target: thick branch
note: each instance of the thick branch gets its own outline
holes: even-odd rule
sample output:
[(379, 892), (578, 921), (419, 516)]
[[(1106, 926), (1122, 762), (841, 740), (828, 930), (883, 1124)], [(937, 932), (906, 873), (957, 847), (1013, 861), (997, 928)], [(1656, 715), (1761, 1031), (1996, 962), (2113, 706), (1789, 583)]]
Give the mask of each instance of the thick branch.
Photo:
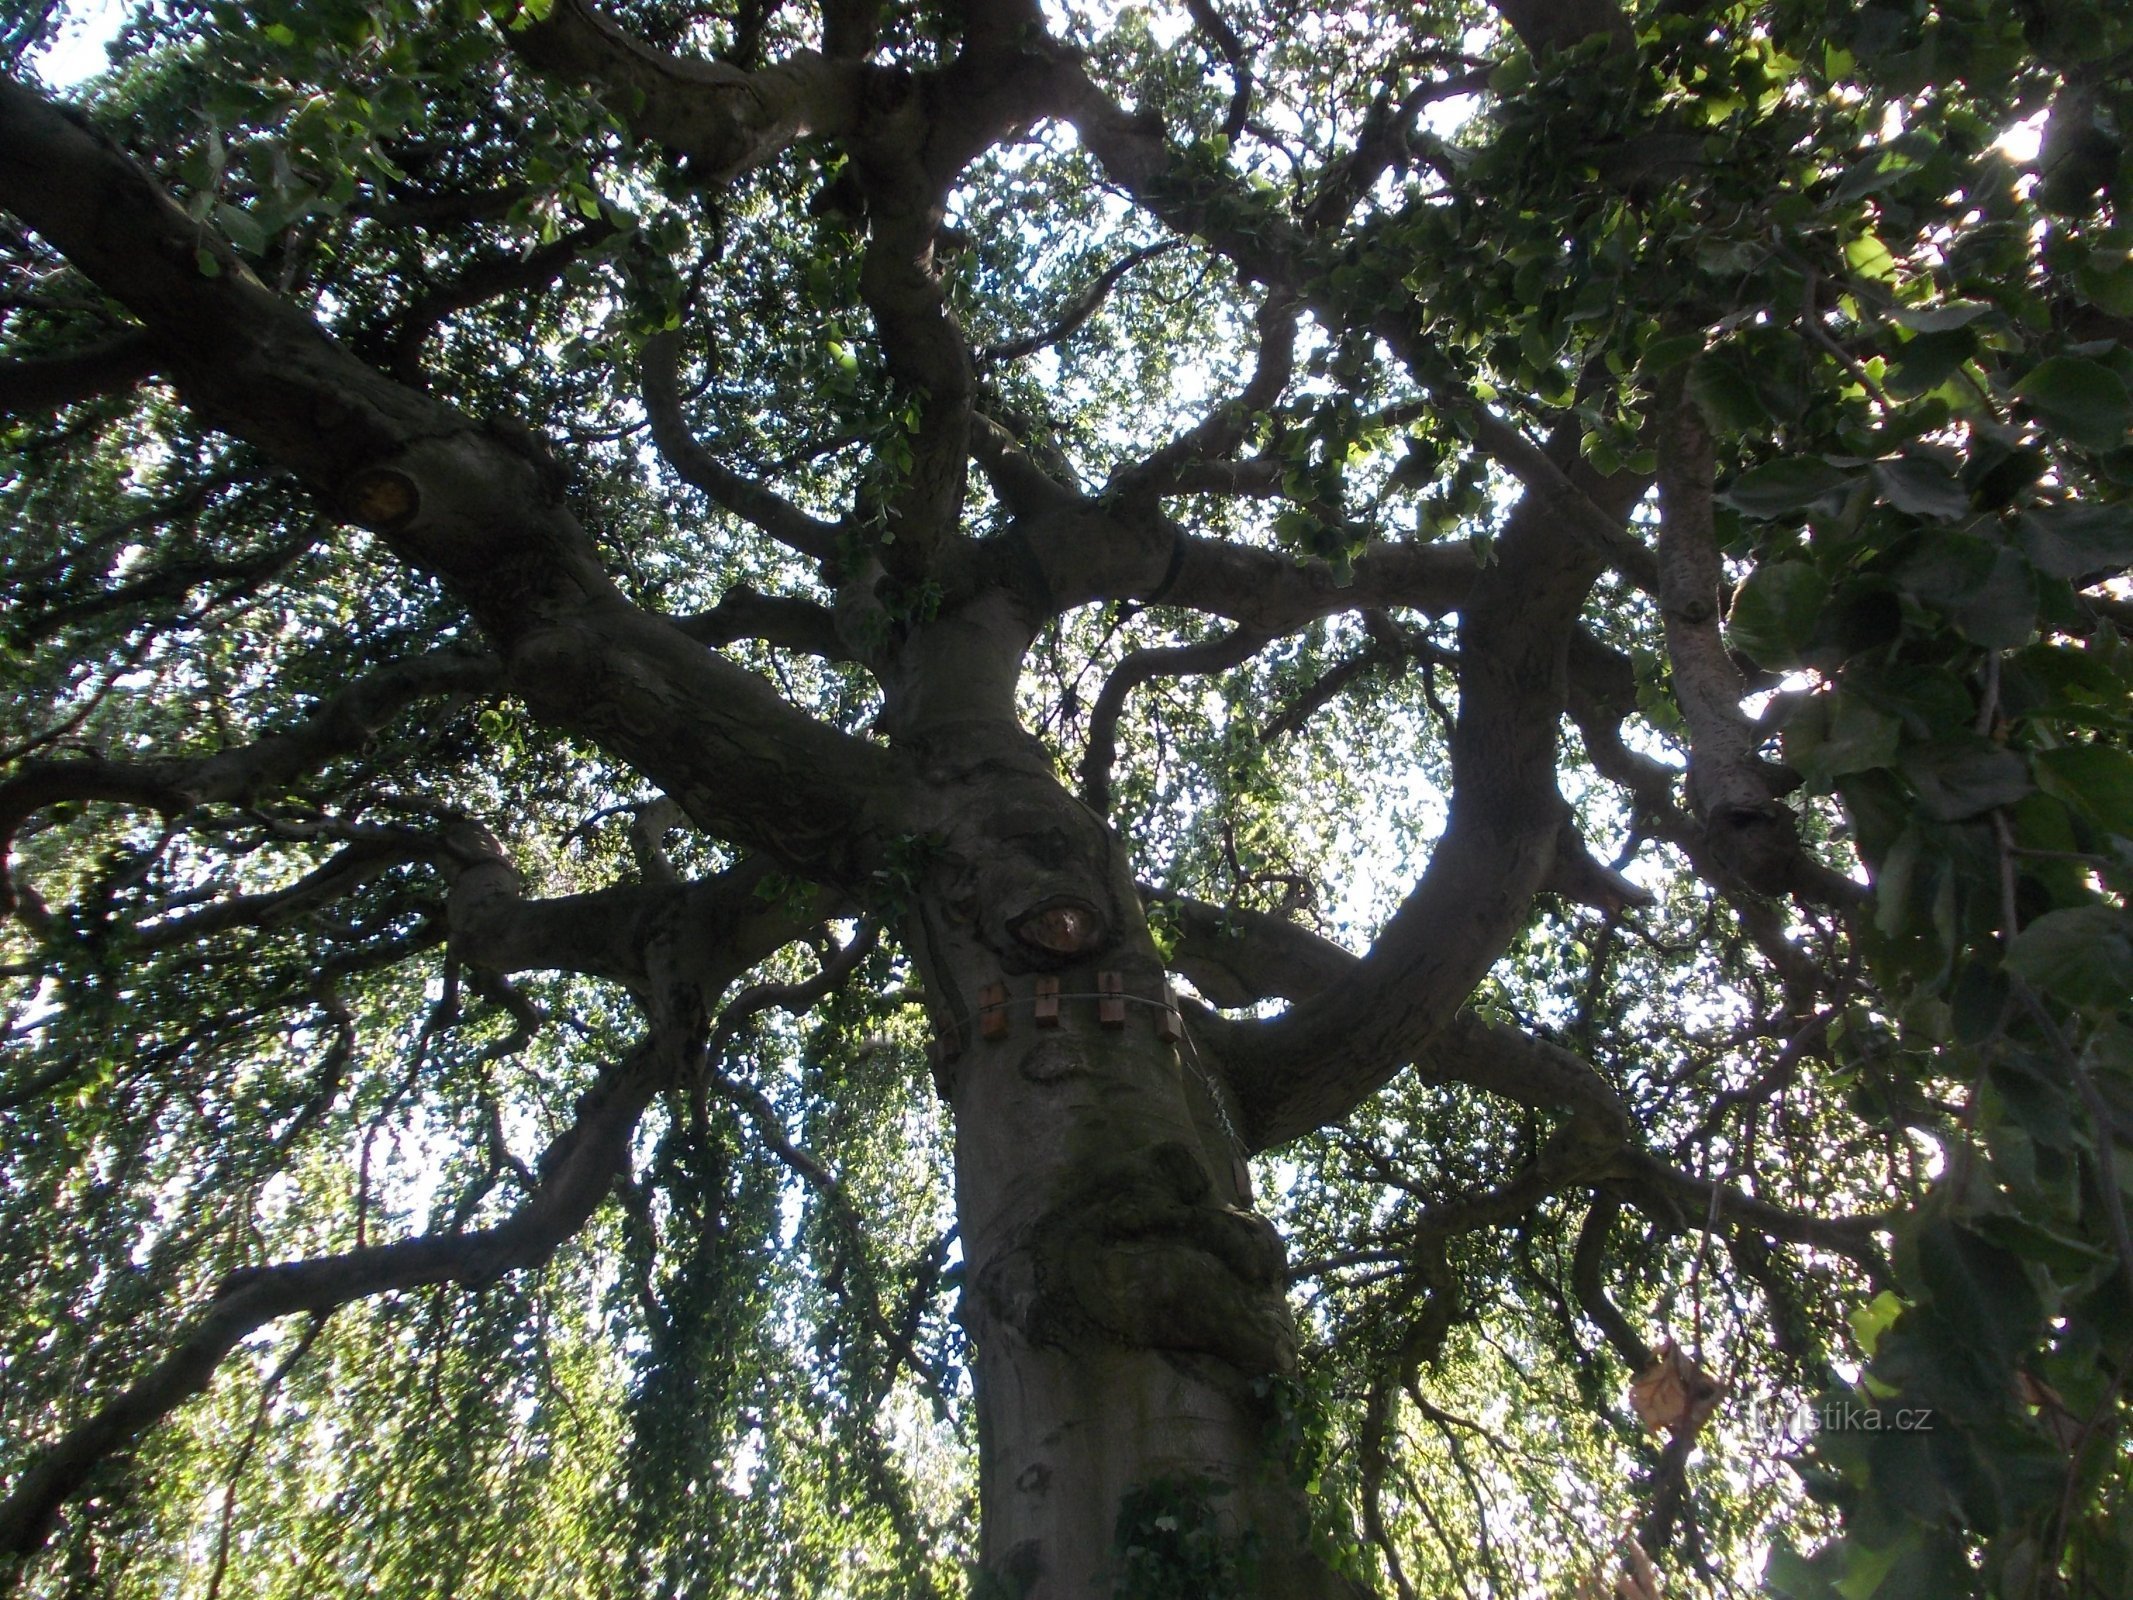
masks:
[(657, 51), (630, 36), (582, 0), (556, 0), (544, 21), (507, 35), (526, 61), (561, 78), (594, 86), (637, 136), (671, 148), (689, 158), (691, 176), (699, 182), (722, 184), (774, 156), (801, 138), (845, 132), (865, 102), (864, 85), (882, 71), (853, 60), (829, 60), (804, 50), (756, 72)]
[(1650, 1367), (1653, 1357), (1648, 1345), (1606, 1294), (1603, 1274), (1609, 1247), (1609, 1234), (1622, 1209), (1619, 1198), (1600, 1191), (1581, 1225), (1573, 1254), (1572, 1288), (1580, 1307), (1596, 1325), (1632, 1373), (1641, 1373)]
[(1188, 536), (1179, 525), (1150, 507), (1083, 501), (1035, 512), (1016, 524), (1043, 573), (1045, 601), (1056, 614), (1096, 601), (1128, 600), (1175, 605), (1282, 635), (1321, 617), (1347, 611), (1401, 607), (1440, 616), (1460, 608), (1482, 568), (1470, 543), (1370, 543), (1342, 575), (1327, 562), (1214, 538)]
[[(1355, 974), (1360, 960), (1346, 949), (1277, 916), (1244, 910), (1227, 910), (1171, 894), (1152, 894), (1177, 933), (1172, 959), (1175, 968), (1218, 1005), (1241, 1006), (1276, 997), (1298, 1004), (1337, 988)], [(1464, 1012), (1440, 1027), (1413, 1059), (1415, 1072), (1426, 1082), (1460, 1082), (1534, 1108), (1568, 1113), (1598, 1141), (1617, 1141), (1628, 1135), (1628, 1117), (1617, 1093), (1596, 1068), (1573, 1052), (1517, 1030)], [(1247, 1134), (1255, 1148), (1264, 1148), (1326, 1121), (1312, 1101), (1323, 1086), (1231, 1067), (1231, 1084), (1248, 1118)]]
[(826, 893), (767, 897), (762, 893), (770, 863), (754, 858), (705, 880), (649, 882), (527, 901), (522, 879), (492, 835), (471, 823), (446, 830), (444, 861), (451, 880), (448, 914), (454, 953), (475, 966), (501, 975), (531, 970), (576, 972), (621, 982), (652, 1006), (676, 983), (704, 991), (719, 988), (734, 971), (732, 952), (767, 953), (799, 937), (836, 908)]
[(1496, 562), (1479, 573), (1461, 607), (1459, 713), (1450, 739), (1454, 779), (1447, 825), (1419, 881), (1363, 959), (1336, 986), (1269, 1022), (1237, 1025), (1225, 1048), (1242, 1081), (1253, 1083), (1265, 1104), (1256, 1136), (1274, 1144), (1341, 1116), (1387, 1080), (1454, 1016), (1525, 918), (1533, 895), (1548, 879), (1564, 814), (1556, 783), (1557, 729), (1567, 691), (1566, 652), (1578, 612), (1601, 563), (1590, 545), (1567, 534), (1546, 503), (1529, 494), (1507, 519)]
[(1233, 143), (1244, 130), (1248, 118), (1253, 86), (1251, 56), (1241, 38), (1217, 9), (1212, 0), (1186, 0), (1186, 9), (1197, 27), (1209, 37), (1231, 71), (1234, 87), (1223, 126), (1223, 135)]
[[(499, 650), (511, 685), (537, 714), (628, 761), (686, 807), (695, 821), (820, 879), (857, 883), (895, 791), (887, 754), (795, 710), (763, 679), (705, 649), (665, 621), (634, 607), (615, 589), (591, 540), (561, 504), (555, 465), (529, 439), (490, 429), (365, 367), (327, 339), (305, 314), (265, 290), (226, 249), (212, 243), (127, 155), (82, 123), (19, 85), (0, 81), (0, 198), (147, 325), (171, 355), (170, 372), (182, 395), (213, 422), (249, 440), (383, 538), (397, 556), (449, 584)], [(196, 260), (202, 247), (216, 255), (218, 273), (203, 276)]]
[(1004, 423), (979, 411), (972, 417), (971, 446), (974, 456), (999, 499), (1011, 515), (1019, 517), (1078, 507), (1083, 497), (1065, 477), (1047, 470)]
[(131, 330), (101, 343), (70, 353), (0, 363), (0, 415), (27, 415), (51, 411), (73, 403), (133, 387), (155, 372), (158, 360), (152, 339), (141, 330)]
[(749, 522), (788, 547), (819, 562), (834, 559), (839, 535), (839, 525), (812, 517), (767, 488), (726, 468), (695, 440), (682, 416), (679, 383), (679, 340), (674, 333), (662, 331), (645, 341), (642, 365), (643, 395), (652, 435), (662, 455), (683, 479), (709, 496), (718, 505)]
[(1758, 893), (1780, 894), (1792, 887), (1802, 865), (1794, 815), (1775, 797), (1796, 782), (1758, 756), (1759, 738), (1740, 703), (1746, 688), (1725, 647), (1720, 628), (1720, 563), (1712, 511), (1713, 443), (1696, 403), (1678, 390), (1665, 401), (1659, 427), (1660, 601), (1675, 693), (1691, 741), (1688, 798), (1719, 868)]
[(838, 635), (834, 614), (824, 606), (801, 597), (766, 595), (744, 583), (730, 586), (711, 610), (674, 619), (677, 628), (702, 644), (717, 647), (752, 638), (772, 646), (838, 661), (855, 660), (851, 649)]

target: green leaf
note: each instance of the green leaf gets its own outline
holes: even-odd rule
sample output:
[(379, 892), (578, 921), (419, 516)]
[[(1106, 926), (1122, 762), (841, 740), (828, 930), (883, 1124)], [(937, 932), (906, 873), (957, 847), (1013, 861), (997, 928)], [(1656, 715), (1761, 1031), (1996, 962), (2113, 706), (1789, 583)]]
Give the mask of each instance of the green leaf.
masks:
[[(1883, 854), (1875, 876), (1875, 929), (1890, 938), (1900, 936), (1909, 924), (1913, 886), (1923, 859), (1923, 837), (1916, 827), (1905, 827)], [(1936, 864), (1928, 864), (1929, 874)]]
[(1873, 1600), (1904, 1551), (1900, 1546), (1877, 1550), (1865, 1548), (1856, 1542), (1846, 1545), (1846, 1574), (1831, 1587), (1844, 1600)]
[(1766, 519), (1801, 511), (1847, 487), (1853, 474), (1814, 457), (1795, 457), (1771, 462), (1740, 474), (1716, 499), (1749, 517)]
[(1687, 379), (1687, 392), (1713, 427), (1723, 432), (1757, 432), (1767, 428), (1773, 420), (1752, 382), (1724, 357), (1708, 354), (1696, 359)]
[(1931, 1306), (1940, 1319), (2002, 1364), (2014, 1362), (2030, 1345), (2042, 1312), (2038, 1296), (2019, 1259), (1968, 1229), (1943, 1219), (1922, 1225), (1914, 1241), (1919, 1276)]
[(1876, 464), (1871, 471), (1884, 500), (1911, 517), (1951, 522), (1973, 514), (1969, 494), (1952, 472), (1930, 459), (1909, 456)]
[(1872, 232), (1860, 234), (1844, 246), (1844, 255), (1847, 263), (1859, 276), (1879, 282), (1891, 282), (1895, 276), (1895, 260), (1888, 247)]
[(1836, 777), (1893, 764), (1902, 734), (1898, 719), (1878, 709), (1856, 695), (1840, 692), (1815, 697), (1805, 712), (1784, 728), (1786, 762), (1800, 771), (1812, 787), (1826, 790)]
[(1883, 1290), (1871, 1300), (1854, 1308), (1849, 1319), (1852, 1332), (1863, 1354), (1871, 1359), (1881, 1338), (1907, 1308), (1906, 1302), (1892, 1290)]
[(1859, 199), (1888, 188), (1920, 165), (1921, 153), (1902, 135), (1888, 144), (1870, 150), (1851, 165), (1832, 191), (1832, 200), (1841, 203)]
[(251, 214), (239, 207), (225, 203), (217, 203), (213, 213), (217, 225), (228, 240), (239, 250), (256, 257), (264, 252), (268, 243), (268, 233)]
[(2083, 811), (2109, 830), (2133, 837), (2133, 752), (2098, 744), (2068, 746), (2040, 752), (2032, 759), (2041, 788)]
[(1957, 301), (1931, 307), (1899, 307), (1889, 314), (1901, 326), (1919, 333), (1936, 333), (1966, 326), (1993, 311), (1993, 307), (1987, 303)]
[(1808, 563), (1779, 561), (1760, 565), (1735, 595), (1726, 630), (1733, 644), (1762, 665), (1776, 669), (1796, 664), (1812, 638), (1828, 588), (1818, 569)]
[(2008, 951), (2005, 966), (2044, 993), (2071, 1006), (2120, 1007), (2133, 998), (2133, 920), (2115, 908), (2097, 905), (2049, 911), (2021, 930)]
[(2034, 632), (2038, 602), (2034, 577), (2027, 563), (2012, 550), (1998, 549), (1990, 568), (1978, 585), (1948, 608), (1949, 616), (1964, 637), (1989, 649), (2011, 649), (2026, 643)]
[(2063, 355), (2050, 357), (2031, 369), (2014, 387), (2013, 392), (2044, 420), (2076, 442), (2101, 450), (2125, 444), (2129, 424), (2133, 424), (2133, 398), (2120, 375), (2101, 362), (2080, 357)]
[(1920, 334), (1906, 341), (1893, 352), (1884, 382), (1890, 392), (1904, 398), (1927, 394), (1954, 376), (1977, 351), (1976, 333), (1965, 326)]
[(1959, 821), (2014, 802), (2032, 790), (2027, 764), (2016, 754), (1981, 737), (1969, 736), (1910, 746), (1901, 752), (1899, 768), (1912, 785), (1922, 809), (1937, 821)]
[(1976, 1227), (1979, 1234), (2022, 1259), (2043, 1266), (2061, 1281), (2069, 1281), (2113, 1257), (2096, 1245), (2048, 1227), (2029, 1218), (2010, 1213), (1981, 1217)]
[(2133, 262), (2123, 261), (2108, 266), (2092, 257), (2075, 270), (2075, 282), (2081, 293), (2093, 304), (2113, 316), (2133, 318)]
[(2048, 576), (2072, 580), (2123, 569), (2133, 562), (2133, 508), (2123, 504), (2064, 504), (2032, 508), (2017, 518), (2018, 539), (2031, 564)]
[(1781, 1538), (1770, 1551), (1763, 1574), (1763, 1583), (1768, 1590), (1786, 1600), (1834, 1600), (1837, 1592), (1813, 1565)]
[(1655, 339), (1645, 346), (1641, 358), (1641, 367), (1647, 376), (1656, 376), (1700, 354), (1704, 347), (1704, 337), (1699, 334), (1686, 334)]

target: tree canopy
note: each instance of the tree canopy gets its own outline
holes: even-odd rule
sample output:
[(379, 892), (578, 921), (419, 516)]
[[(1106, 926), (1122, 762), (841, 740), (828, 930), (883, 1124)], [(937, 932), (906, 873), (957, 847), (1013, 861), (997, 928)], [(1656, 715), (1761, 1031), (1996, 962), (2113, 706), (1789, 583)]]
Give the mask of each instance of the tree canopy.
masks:
[(2133, 1143), (2133, 14), (2115, 0), (1448, 0), (1331, 10), (1280, 0), (1037, 6), (1013, 0), (135, 0), (103, 74), (61, 89), (38, 76), (69, 5), (17, 1), (0, 21), (0, 1024), (0, 1586), (53, 1595), (1510, 1596), (2132, 1595)]

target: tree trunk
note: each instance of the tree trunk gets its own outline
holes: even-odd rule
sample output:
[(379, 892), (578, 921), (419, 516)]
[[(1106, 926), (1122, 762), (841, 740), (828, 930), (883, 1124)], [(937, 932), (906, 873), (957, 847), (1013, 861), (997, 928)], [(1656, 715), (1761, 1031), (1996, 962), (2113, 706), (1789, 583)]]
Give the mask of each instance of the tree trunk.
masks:
[(975, 1348), (983, 1518), (981, 1593), (1059, 1600), (1150, 1594), (1305, 1597), (1346, 1591), (1310, 1550), (1306, 1506), (1272, 1435), (1277, 1381), (1294, 1372), (1296, 1349), (1280, 1235), (1251, 1209), (1244, 1152), (1221, 1094), (1165, 1003), (1165, 976), (1116, 836), (1058, 783), (1041, 748), (1018, 730), (961, 725), (927, 761), (940, 826), (926, 842), (910, 926), (934, 1007), (942, 1088), (955, 1108), (958, 1212), (966, 1275), (962, 1316)]

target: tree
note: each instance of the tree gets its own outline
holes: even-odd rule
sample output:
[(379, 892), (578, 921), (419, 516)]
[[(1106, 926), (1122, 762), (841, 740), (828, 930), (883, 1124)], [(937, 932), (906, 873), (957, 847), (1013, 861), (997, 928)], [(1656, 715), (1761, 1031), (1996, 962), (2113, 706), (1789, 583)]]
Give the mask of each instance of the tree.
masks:
[[(2133, 1593), (2123, 1416), (2133, 1317), (2123, 1161), (2133, 1118), (2133, 669), (2129, 664), (2133, 19), (2109, 3), (1508, 0), (1331, 13), (1264, 0), (1128, 8), (549, 0), (147, 0), (78, 105), (32, 77), (62, 6), (11, 23), (0, 106), (4, 340), (9, 1056), (0, 1080), (4, 1571), (38, 1589), (941, 1593), (1047, 1596), (1522, 1592), (1700, 1582), (1796, 1595)], [(1807, 1396), (1830, 1424), (1804, 1444), (1769, 1421)]]

